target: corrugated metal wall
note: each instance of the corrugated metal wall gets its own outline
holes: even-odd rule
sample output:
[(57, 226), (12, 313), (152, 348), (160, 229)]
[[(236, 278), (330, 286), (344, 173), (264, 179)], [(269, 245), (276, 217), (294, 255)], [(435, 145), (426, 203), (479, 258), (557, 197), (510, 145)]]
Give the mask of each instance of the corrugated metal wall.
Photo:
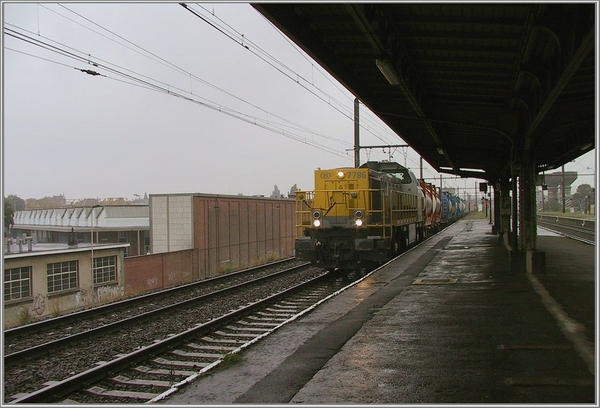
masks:
[(291, 199), (274, 199), (258, 197), (208, 195), (200, 194), (175, 194), (171, 195), (150, 195), (150, 227), (152, 255), (125, 258), (126, 295), (131, 295), (180, 283), (214, 276), (224, 273), (294, 256), (295, 223), (294, 212), (295, 201)]
[(202, 271), (224, 271), (252, 266), (278, 259), (294, 256), (294, 201), (287, 199), (272, 199), (245, 197), (198, 195), (194, 197), (194, 245), (199, 251), (199, 266)]

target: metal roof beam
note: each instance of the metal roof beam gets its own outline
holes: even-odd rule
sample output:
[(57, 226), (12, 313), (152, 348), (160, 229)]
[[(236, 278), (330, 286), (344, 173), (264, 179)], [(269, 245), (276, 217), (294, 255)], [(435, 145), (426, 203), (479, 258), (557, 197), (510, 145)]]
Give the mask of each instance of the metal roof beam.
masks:
[[(525, 135), (527, 139), (533, 139), (535, 133), (542, 122), (550, 111), (556, 101), (582, 64), (589, 53), (593, 49), (595, 42), (595, 26), (587, 34), (583, 39), (575, 54), (563, 71), (556, 84), (546, 99), (528, 128)], [(536, 142), (532, 140), (527, 144)]]
[[(398, 50), (388, 50), (384, 45), (385, 40), (379, 41), (379, 36), (375, 36), (375, 32), (366, 16), (361, 11), (361, 5), (347, 5), (346, 8), (355, 20), (369, 41), (379, 51), (382, 58), (390, 57), (394, 60), (398, 57), (402, 65), (399, 76), (400, 84), (400, 88), (417, 116), (422, 120), (428, 132), (439, 148), (443, 148), (444, 146), (432, 125), (426, 118), (417, 95), (423, 93), (419, 90), (423, 89), (418, 78), (417, 71), (409, 56), (405, 54), (396, 55)], [(379, 26), (390, 28), (389, 34), (394, 38), (387, 42), (397, 46), (401, 44), (396, 28), (392, 21), (385, 21)], [(444, 153), (445, 158), (453, 169), (458, 170), (448, 155)], [(379, 15), (384, 18), (389, 17), (385, 12)], [(396, 62), (392, 60), (392, 65), (396, 66)]]

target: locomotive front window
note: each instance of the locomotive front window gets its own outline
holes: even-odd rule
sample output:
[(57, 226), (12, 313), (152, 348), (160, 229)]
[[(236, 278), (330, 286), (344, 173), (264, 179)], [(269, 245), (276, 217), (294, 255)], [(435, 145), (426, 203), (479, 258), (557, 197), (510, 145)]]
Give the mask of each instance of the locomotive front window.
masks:
[(393, 174), (396, 178), (400, 179), (402, 184), (409, 184), (412, 182), (409, 171), (405, 169), (404, 169), (394, 173)]

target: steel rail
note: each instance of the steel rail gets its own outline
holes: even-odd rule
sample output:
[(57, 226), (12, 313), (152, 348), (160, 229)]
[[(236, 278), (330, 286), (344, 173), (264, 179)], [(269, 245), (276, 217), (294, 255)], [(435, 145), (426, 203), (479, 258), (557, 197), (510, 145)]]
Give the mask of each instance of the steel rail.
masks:
[[(68, 394), (85, 388), (92, 384), (142, 361), (147, 360), (148, 356), (155, 356), (181, 345), (200, 334), (204, 334), (214, 328), (222, 325), (249, 313), (254, 309), (277, 301), (312, 284), (326, 279), (331, 274), (324, 274), (320, 276), (257, 302), (239, 309), (183, 332), (152, 344), (135, 351), (130, 354), (122, 356), (93, 368), (60, 381), (55, 382), (44, 388), (15, 399), (9, 403), (30, 403), (55, 401), (64, 397)], [(324, 300), (319, 301), (305, 310), (310, 310)], [(222, 360), (218, 360), (210, 365), (210, 367), (218, 365)], [(384, 264), (367, 274), (367, 276), (384, 266)], [(366, 276), (358, 280), (363, 280)]]
[(260, 270), (262, 268), (279, 265), (296, 259), (292, 257), (266, 264), (221, 275), (216, 277), (205, 279), (142, 295), (100, 306), (90, 308), (80, 311), (49, 319), (41, 320), (37, 322), (4, 330), (4, 340), (10, 339), (18, 336), (36, 333), (39, 331), (57, 327), (61, 325), (88, 319), (91, 314), (106, 313), (110, 313), (123, 308), (131, 309), (136, 304), (152, 299), (171, 296), (174, 293), (201, 286), (206, 284), (215, 283), (248, 273)]
[(591, 245), (595, 245), (595, 231), (569, 226), (563, 226), (565, 225), (558, 226), (555, 224), (542, 222), (538, 221), (538, 226), (547, 230), (564, 236), (573, 239), (578, 240)]
[(134, 322), (140, 322), (155, 316), (167, 313), (170, 311), (195, 303), (208, 300), (214, 297), (236, 291), (241, 288), (265, 281), (307, 266), (308, 265), (300, 265), (246, 282), (180, 302), (144, 313), (122, 320), (89, 330), (56, 340), (6, 355), (4, 357), (4, 367), (11, 366), (20, 362), (24, 359), (30, 359), (46, 355), (53, 351), (64, 348), (68, 345), (73, 343), (94, 337), (101, 334), (103, 335), (114, 332), (125, 326), (129, 325)]
[(555, 233), (590, 244), (595, 245), (595, 219), (584, 219), (541, 214), (537, 214), (537, 225), (542, 228)]
[(11, 404), (26, 403), (42, 403), (51, 401), (78, 390), (86, 385), (100, 380), (113, 373), (145, 360), (150, 356), (164, 352), (203, 333), (244, 315), (257, 308), (264, 306), (287, 296), (297, 291), (327, 278), (327, 273), (278, 293), (202, 324), (178, 334), (159, 341), (133, 352), (97, 366), (86, 371), (49, 385), (44, 388), (18, 398), (10, 402)]

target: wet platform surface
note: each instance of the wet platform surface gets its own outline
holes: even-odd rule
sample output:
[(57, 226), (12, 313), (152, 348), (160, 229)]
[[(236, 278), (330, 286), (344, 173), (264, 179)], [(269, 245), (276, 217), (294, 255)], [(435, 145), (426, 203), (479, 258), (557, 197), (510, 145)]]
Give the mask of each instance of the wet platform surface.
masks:
[(546, 270), (544, 274), (510, 274), (508, 253), (486, 220), (461, 220), (387, 265), (298, 320), (283, 327), (244, 353), (242, 361), (226, 370), (209, 374), (157, 403), (184, 405), (247, 404), (388, 404), (501, 403), (567, 404), (596, 402), (595, 359), (595, 250), (593, 246), (552, 234), (540, 232), (537, 249), (546, 252)]

